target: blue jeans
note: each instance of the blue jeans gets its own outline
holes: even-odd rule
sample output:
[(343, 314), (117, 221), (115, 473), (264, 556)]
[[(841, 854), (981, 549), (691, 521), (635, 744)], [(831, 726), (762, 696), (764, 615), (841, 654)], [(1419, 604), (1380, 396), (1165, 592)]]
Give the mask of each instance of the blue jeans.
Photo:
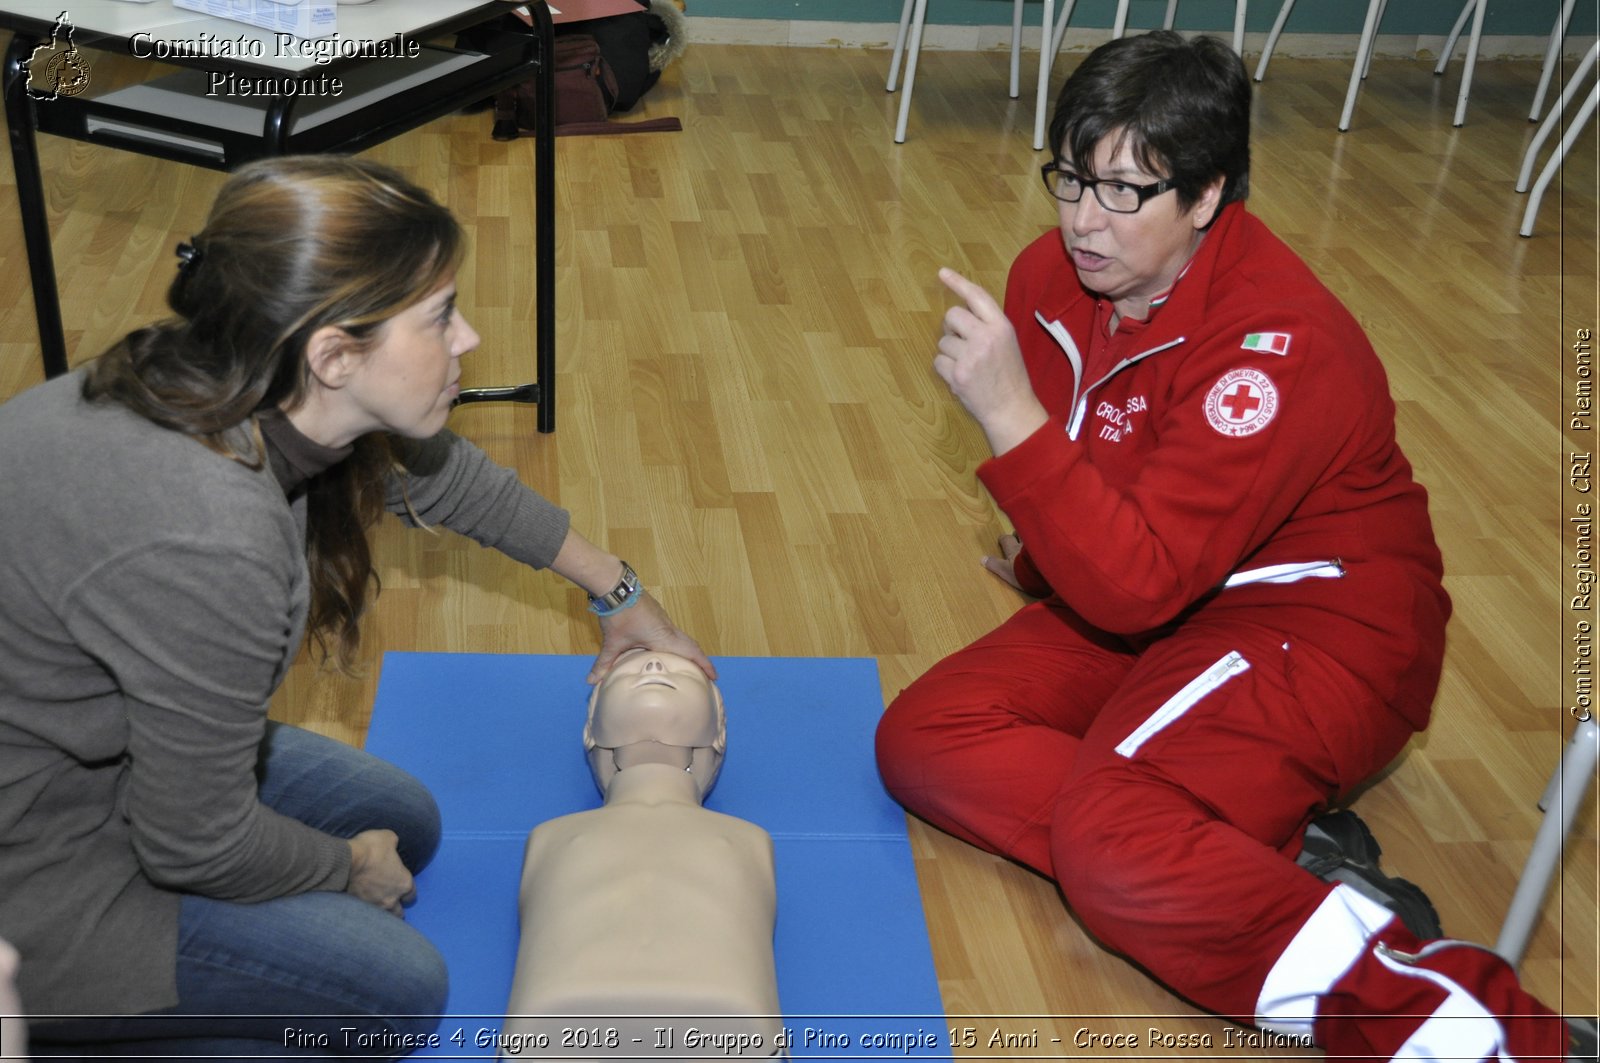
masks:
[[(350, 1054), (376, 1058), (404, 1055), (407, 1041), (433, 1032), (446, 1003), (448, 983), (444, 961), (436, 949), (405, 921), (347, 893), (319, 891), (247, 904), (185, 894), (180, 907), (177, 965), (178, 1004), (159, 1013), (114, 1019), (79, 1019), (49, 1024), (34, 1031), (34, 1055), (82, 1055), (86, 1058), (123, 1055), (323, 1057)], [(340, 838), (381, 827), (397, 832), (401, 859), (414, 874), (430, 861), (441, 837), (438, 805), (420, 782), (400, 769), (353, 747), (293, 726), (269, 723), (258, 768), (262, 803)]]

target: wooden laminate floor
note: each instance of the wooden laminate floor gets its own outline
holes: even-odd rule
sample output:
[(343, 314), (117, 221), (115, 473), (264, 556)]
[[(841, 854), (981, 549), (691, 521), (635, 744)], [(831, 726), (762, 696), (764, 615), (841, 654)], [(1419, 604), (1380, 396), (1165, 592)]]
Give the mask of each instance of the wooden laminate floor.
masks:
[[(875, 656), (886, 700), (938, 659), (999, 623), (1019, 602), (976, 564), (1006, 525), (973, 476), (985, 442), (928, 366), (947, 299), (934, 270), (951, 264), (999, 292), (1012, 254), (1054, 222), (1030, 146), (1031, 103), (1005, 99), (1005, 55), (927, 52), (921, 65), (908, 144), (890, 143), (897, 98), (883, 93), (886, 52), (691, 46), (641, 111), (682, 117), (683, 133), (562, 140), (559, 155), (558, 432), (540, 436), (525, 408), (461, 408), (451, 422), (573, 513), (577, 527), (631, 561), (686, 628), (718, 655)], [(1458, 70), (1435, 79), (1426, 61), (1375, 61), (1349, 134), (1334, 132), (1349, 61), (1283, 59), (1258, 89), (1252, 207), (1313, 265), (1360, 319), (1391, 373), (1402, 443), (1428, 488), (1456, 610), (1434, 724), (1355, 805), (1384, 844), (1387, 865), (1425, 886), (1453, 936), (1492, 942), (1538, 820), (1534, 802), (1557, 758), (1577, 689), (1579, 569), (1569, 455), (1594, 451), (1594, 430), (1567, 427), (1587, 356), (1571, 349), (1596, 322), (1596, 134), (1587, 130), (1546, 202), (1533, 240), (1516, 236), (1524, 200), (1513, 193), (1537, 64), (1480, 62), (1467, 126), (1450, 127)], [(1090, 940), (1044, 879), (913, 823), (912, 835), (949, 1024), (976, 1031), (968, 1056), (1166, 1058), (1316, 1054), (1227, 1045), (1231, 1025), (1199, 1012)], [(349, 680), (302, 660), (274, 702), (275, 717), (362, 742), (383, 650), (592, 653), (597, 633), (577, 590), (454, 537), (407, 533), (391, 522), (377, 536), (384, 592), (369, 629), (367, 677)], [(176, 243), (197, 229), (221, 175), (47, 137), (41, 146), (70, 351), (79, 362), (162, 310)], [(531, 143), (494, 143), (483, 115), (444, 119), (371, 152), (434, 190), (466, 221), (473, 247), (461, 278), (461, 305), (484, 337), (465, 369), (467, 386), (525, 380), (531, 295)], [(1596, 817), (1591, 797), (1523, 969), (1529, 986), (1558, 1008), (1597, 1011)], [(0, 400), (41, 379), (10, 162), (0, 175)], [(1140, 1049), (1074, 1046), (1079, 1032), (1134, 1035)], [(1022, 1039), (1037, 1029), (1039, 1046), (987, 1047), (995, 1030)], [(1212, 1047), (1151, 1043), (1149, 1030)]]

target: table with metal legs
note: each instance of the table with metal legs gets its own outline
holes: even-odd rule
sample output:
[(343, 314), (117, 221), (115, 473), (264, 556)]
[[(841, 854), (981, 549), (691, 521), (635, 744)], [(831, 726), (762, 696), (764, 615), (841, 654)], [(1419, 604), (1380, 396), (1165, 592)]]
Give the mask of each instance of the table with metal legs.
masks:
[[(550, 11), (544, 0), (532, 3), (533, 31), (498, 51), (478, 53), (430, 43), (503, 15), (508, 9), (503, 0), (387, 0), (382, 4), (339, 8), (339, 37), (354, 42), (413, 41), (405, 54), (381, 54), (382, 49), (318, 60), (284, 52), (282, 36), (238, 23), (160, 6), (80, 0), (71, 7), (72, 23), (63, 31), (59, 0), (8, 0), (0, 11), (0, 26), (15, 34), (3, 60), (4, 103), (45, 376), (66, 373), (68, 362), (37, 137), (40, 132), (225, 171), (252, 159), (301, 152), (358, 152), (461, 109), (534, 76), (541, 80), (534, 149), (535, 271), (534, 380), (520, 385), (464, 390), (458, 402), (501, 400), (535, 404), (539, 431), (554, 431), (555, 253), (553, 66), (553, 30)], [(37, 52), (61, 49), (75, 56), (81, 47), (171, 63), (176, 73), (99, 95), (73, 95), (78, 86), (51, 83), (29, 68)], [(347, 89), (339, 95), (229, 96), (212, 92), (216, 75), (286, 81), (338, 77)], [(259, 42), (241, 54), (173, 56), (158, 45), (209, 39)]]

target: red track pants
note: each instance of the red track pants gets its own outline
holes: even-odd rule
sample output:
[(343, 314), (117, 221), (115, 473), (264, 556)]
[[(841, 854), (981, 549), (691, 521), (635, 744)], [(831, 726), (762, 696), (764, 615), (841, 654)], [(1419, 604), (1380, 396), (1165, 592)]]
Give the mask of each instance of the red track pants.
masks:
[[(1394, 970), (1376, 946), (1387, 939), (1406, 957), (1418, 946), (1382, 908), (1346, 889), (1335, 889), (1293, 864), (1305, 826), (1313, 816), (1390, 763), (1411, 735), (1411, 728), (1347, 670), (1320, 651), (1271, 630), (1269, 614), (1247, 622), (1198, 619), (1137, 654), (1058, 605), (1036, 601), (985, 637), (941, 662), (896, 698), (878, 727), (878, 763), (887, 788), (909, 810), (955, 836), (1053, 876), (1070, 906), (1103, 943), (1135, 960), (1175, 990), (1210, 1010), (1284, 1033), (1312, 1033), (1331, 1053), (1356, 1058), (1418, 1058), (1411, 1038), (1442, 1006), (1461, 1011), (1463, 998), (1484, 1002), (1493, 1017), (1532, 1013), (1536, 1020), (1497, 1026), (1496, 1042), (1533, 1058), (1559, 1058), (1565, 1025), (1520, 989), (1506, 964), (1469, 945), (1445, 951), (1460, 980), (1430, 981), (1414, 973), (1445, 962), (1429, 956), (1408, 971)], [(1440, 1020), (1433, 1026), (1464, 1030), (1468, 1023)]]

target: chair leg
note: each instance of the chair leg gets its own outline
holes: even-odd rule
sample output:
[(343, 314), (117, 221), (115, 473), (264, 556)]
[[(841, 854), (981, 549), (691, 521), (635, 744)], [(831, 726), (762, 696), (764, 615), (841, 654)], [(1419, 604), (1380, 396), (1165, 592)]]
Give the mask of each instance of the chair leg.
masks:
[(905, 75), (900, 106), (894, 139), (894, 143), (903, 143), (905, 140), (916, 70), (921, 47), (926, 11), (927, 0), (914, 0), (914, 6), (910, 37), (909, 50), (906, 60)]
[(1373, 40), (1368, 48), (1365, 60), (1362, 66), (1361, 77), (1364, 81), (1370, 73), (1370, 67), (1375, 54), (1376, 46), (1376, 27), (1380, 26), (1386, 12), (1387, 0), (1379, 0), (1378, 7), (1378, 13)]
[(1564, 0), (1550, 39), (1541, 73), (1541, 77), (1529, 115), (1529, 121), (1537, 121), (1555, 69), (1560, 57), (1561, 48), (1575, 5), (1575, 0)]
[(1600, 102), (1600, 84), (1596, 84), (1591, 90), (1577, 116), (1571, 124), (1557, 149), (1545, 166), (1533, 188), (1519, 231), (1524, 238), (1532, 235), (1535, 218), (1544, 192), (1577, 138), (1584, 130)]
[[(1048, 88), (1049, 72), (1053, 67), (1054, 58), (1058, 55), (1076, 0), (1064, 0), (1048, 44), (1048, 57), (1041, 52), (1041, 66), (1048, 62), (1049, 67), (1044, 69), (1041, 76), (1045, 86), (1042, 97), (1048, 105)], [(1034, 150), (1043, 150), (1047, 112), (1042, 109), (1036, 109), (1035, 135)]]
[(1076, 0), (1065, 0), (1057, 19), (1050, 46), (1051, 63), (1059, 53), (1066, 29), (1070, 19)]
[(1267, 38), (1253, 78), (1258, 82), (1263, 80), (1272, 54), (1296, 0), (1284, 0)]
[(896, 89), (902, 62), (908, 27), (912, 16), (914, 0), (904, 0), (903, 8), (894, 45), (891, 64), (885, 90), (893, 93)]
[(1487, 0), (1479, 0), (1476, 6), (1463, 75), (1453, 122), (1454, 127), (1464, 126), (1471, 84), (1481, 42), (1483, 24), (1487, 7)]
[[(1233, 45), (1235, 52), (1243, 56), (1244, 31), (1247, 0), (1237, 0), (1236, 4), (1233, 40)], [(1175, 23), (1178, 0), (1168, 0), (1162, 28), (1166, 30), (1173, 30)]]
[(1382, 15), (1383, 0), (1370, 0), (1357, 55), (1353, 67), (1345, 101), (1338, 127), (1341, 132), (1349, 130), (1355, 102), (1359, 91), (1361, 80), (1365, 77), (1375, 45), (1376, 30)]
[(1443, 75), (1452, 57), (1456, 45), (1469, 17), (1479, 5), (1477, 0), (1467, 0), (1464, 5), (1450, 32), (1442, 49), (1434, 71), (1435, 75)]
[(1015, 99), (1020, 96), (1021, 45), (1024, 9), (1024, 0), (1014, 0), (1010, 64), (1009, 71), (1009, 97)]
[[(1495, 946), (1495, 951), (1514, 967), (1520, 964), (1551, 880), (1559, 867), (1565, 839), (1600, 766), (1600, 729), (1592, 718), (1580, 722), (1567, 746), (1542, 806), (1545, 813)], [(1591, 92), (1589, 111), (1596, 96)]]
[[(1033, 150), (1038, 151), (1045, 147), (1045, 130), (1051, 69), (1055, 53), (1053, 43), (1055, 36), (1054, 0), (1044, 0), (1043, 6), (1041, 39), (1033, 143)], [(1072, 0), (1068, 0), (1068, 8), (1072, 7)]]
[(1129, 9), (1129, 0), (1119, 0), (1115, 16), (1112, 39), (1121, 38), (1124, 34), (1127, 26)]
[(1536, 133), (1525, 152), (1515, 189), (1519, 193), (1527, 191), (1537, 156), (1543, 145), (1560, 120), (1561, 114), (1576, 95), (1589, 71), (1600, 57), (1600, 44), (1595, 44), (1587, 53), (1564, 87), (1556, 103)]

